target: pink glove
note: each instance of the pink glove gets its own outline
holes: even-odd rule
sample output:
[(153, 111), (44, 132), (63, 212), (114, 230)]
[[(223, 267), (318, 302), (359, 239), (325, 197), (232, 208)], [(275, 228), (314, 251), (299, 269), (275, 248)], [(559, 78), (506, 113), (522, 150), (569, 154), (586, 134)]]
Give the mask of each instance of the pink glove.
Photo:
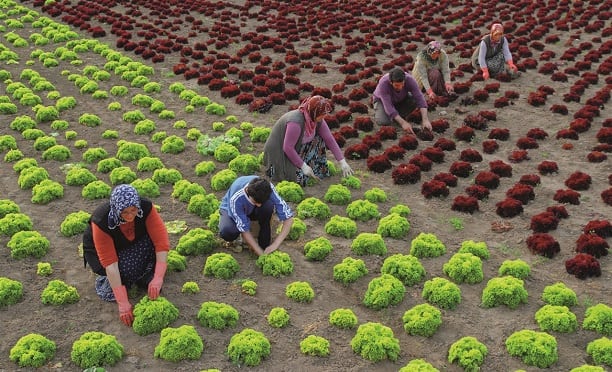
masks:
[(517, 66), (514, 64), (512, 60), (511, 60), (507, 62), (507, 65), (509, 69), (516, 73), (518, 70)]
[(426, 92), (428, 96), (430, 99), (434, 99), (436, 96), (432, 89), (433, 88), (428, 88)]
[(166, 272), (167, 267), (167, 263), (158, 261), (155, 266), (153, 279), (150, 282), (148, 286), (148, 295), (150, 299), (155, 300), (159, 295), (163, 284), (163, 280)]
[(134, 319), (132, 310), (132, 306), (129, 301), (126, 287), (124, 285), (117, 287), (112, 289), (115, 296), (116, 301), (118, 305), (120, 319), (126, 326), (131, 326)]
[(454, 89), (452, 84), (450, 83), (445, 83), (445, 88), (447, 92), (447, 93), (451, 94), (450, 93), (454, 92)]
[(490, 75), (489, 76), (489, 71), (487, 67), (483, 67), (482, 70), (482, 75), (484, 80), (485, 80), (489, 79)]

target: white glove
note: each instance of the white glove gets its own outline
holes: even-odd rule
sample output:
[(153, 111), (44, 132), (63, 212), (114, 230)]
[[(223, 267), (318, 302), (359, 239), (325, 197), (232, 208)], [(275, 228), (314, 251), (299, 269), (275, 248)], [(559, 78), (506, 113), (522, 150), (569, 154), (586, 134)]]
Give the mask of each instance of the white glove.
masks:
[(301, 167), (301, 169), (305, 177), (306, 176), (311, 177), (317, 179), (317, 178), (312, 169), (305, 161)]
[(341, 159), (339, 163), (341, 168), (343, 177), (347, 177), (352, 175), (353, 173), (353, 172), (350, 166), (346, 161), (345, 159)]

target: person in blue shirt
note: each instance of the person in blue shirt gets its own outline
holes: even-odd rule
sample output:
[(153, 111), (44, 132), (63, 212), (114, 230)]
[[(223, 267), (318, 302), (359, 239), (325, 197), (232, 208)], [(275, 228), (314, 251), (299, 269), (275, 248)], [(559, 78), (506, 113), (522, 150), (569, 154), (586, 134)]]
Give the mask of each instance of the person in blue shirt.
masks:
[[(220, 206), (220, 214), (219, 231), (221, 238), (228, 242), (232, 242), (241, 236), (243, 240), (257, 256), (270, 253), (278, 249), (289, 233), (293, 222), (293, 212), (286, 202), (279, 196), (271, 182), (257, 176), (243, 176), (236, 179), (232, 184), (222, 199)], [(282, 229), (275, 239), (271, 242), (271, 218), (274, 212), (282, 223)], [(251, 232), (251, 221), (258, 221), (260, 228), (257, 241)]]

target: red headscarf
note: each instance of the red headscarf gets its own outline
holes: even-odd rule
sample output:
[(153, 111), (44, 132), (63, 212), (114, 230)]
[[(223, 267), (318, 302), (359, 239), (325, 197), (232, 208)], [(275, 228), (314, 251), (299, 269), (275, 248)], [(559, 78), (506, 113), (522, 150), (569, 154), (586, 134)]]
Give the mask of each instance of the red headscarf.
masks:
[(332, 110), (332, 106), (329, 100), (319, 95), (315, 95), (308, 98), (303, 101), (298, 108), (303, 114), (305, 119), (305, 133), (308, 137), (313, 134), (316, 128), (316, 118), (321, 115), (330, 113)]

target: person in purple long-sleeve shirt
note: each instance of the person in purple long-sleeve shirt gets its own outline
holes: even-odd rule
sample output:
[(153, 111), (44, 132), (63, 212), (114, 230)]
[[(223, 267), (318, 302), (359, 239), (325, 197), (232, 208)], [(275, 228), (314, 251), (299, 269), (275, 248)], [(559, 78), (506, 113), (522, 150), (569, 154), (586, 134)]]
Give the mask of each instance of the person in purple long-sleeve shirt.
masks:
[(314, 95), (304, 100), (296, 110), (289, 111), (280, 117), (275, 124), (264, 146), (264, 162), (267, 176), (276, 181), (286, 180), (296, 182), (305, 187), (309, 179), (318, 180), (331, 175), (327, 164), (326, 149), (330, 149), (339, 164), (344, 177), (352, 175), (352, 169), (346, 161), (324, 118), (332, 110), (332, 106), (328, 99), (318, 95)]
[(391, 125), (395, 123), (399, 124), (403, 129), (409, 133), (414, 134), (412, 126), (406, 119), (415, 108), (419, 108), (421, 115), (423, 127), (431, 131), (432, 129), (430, 121), (428, 117), (428, 105), (416, 81), (410, 74), (399, 67), (395, 67), (388, 73), (381, 77), (373, 93), (373, 98), (372, 102), (375, 113), (375, 120), (378, 125)]
[[(220, 205), (219, 235), (227, 242), (232, 242), (241, 236), (244, 241), (256, 255), (268, 254), (278, 249), (289, 233), (293, 222), (293, 211), (279, 195), (272, 184), (268, 181), (257, 176), (243, 176), (236, 179), (232, 184), (222, 199)], [(275, 211), (282, 224), (281, 230), (273, 242), (271, 238), (271, 217)], [(251, 221), (257, 221), (259, 225), (259, 231), (257, 241), (251, 231)]]

